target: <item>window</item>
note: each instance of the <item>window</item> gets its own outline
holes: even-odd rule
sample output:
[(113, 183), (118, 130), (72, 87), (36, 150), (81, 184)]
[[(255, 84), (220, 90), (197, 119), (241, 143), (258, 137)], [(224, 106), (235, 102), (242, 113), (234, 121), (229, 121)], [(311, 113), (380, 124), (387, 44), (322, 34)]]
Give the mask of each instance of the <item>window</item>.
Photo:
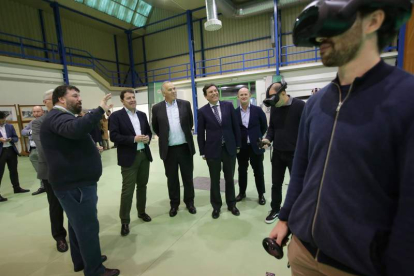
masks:
[(128, 23), (132, 24), (137, 27), (141, 27), (145, 25), (152, 8), (151, 5), (142, 0), (75, 0), (75, 2), (81, 3), (95, 9), (117, 18)]

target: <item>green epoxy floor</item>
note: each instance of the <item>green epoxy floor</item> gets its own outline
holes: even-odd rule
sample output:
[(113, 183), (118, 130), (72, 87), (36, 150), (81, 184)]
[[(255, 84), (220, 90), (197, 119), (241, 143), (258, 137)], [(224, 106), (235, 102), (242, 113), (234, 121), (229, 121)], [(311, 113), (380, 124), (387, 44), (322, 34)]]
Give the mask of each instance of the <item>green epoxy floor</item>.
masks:
[[(267, 272), (280, 276), (290, 276), (290, 271), (287, 267), (287, 258), (277, 260), (266, 253), (261, 244), (263, 238), (267, 236), (275, 224), (267, 225), (264, 220), (270, 210), (271, 168), (268, 150), (265, 156), (266, 206), (258, 205), (253, 173), (249, 168), (249, 182), (246, 199), (237, 205), (241, 213), (239, 217), (232, 216), (223, 203), (221, 216), (216, 221), (211, 218), (212, 207), (209, 202), (209, 192), (196, 189), (195, 205), (197, 209), (197, 215), (190, 215), (182, 202), (178, 215), (173, 218), (169, 217), (169, 203), (167, 187), (163, 164), (159, 157), (157, 141), (153, 141), (151, 145), (154, 161), (151, 165), (147, 196), (147, 212), (153, 219), (151, 223), (146, 223), (137, 218), (137, 212), (134, 206), (131, 215), (131, 233), (126, 237), (120, 237), (120, 221), (118, 216), (121, 186), (121, 174), (117, 162), (116, 149), (105, 151), (102, 155), (104, 171), (98, 185), (98, 213), (100, 224), (100, 236), (102, 253), (108, 256), (107, 267), (120, 269), (123, 276), (162, 276), (166, 275), (191, 276), (267, 276)], [(83, 275), (83, 273), (74, 273), (69, 252), (59, 253), (51, 236), (46, 194), (33, 196), (30, 194), (40, 186), (28, 157), (19, 157), (19, 176), (22, 187), (31, 189), (30, 193), (13, 195), (7, 168), (3, 177), (0, 193), (10, 200), (0, 203), (0, 276), (68, 276)], [(194, 158), (195, 165), (194, 176), (209, 176), (206, 162), (197, 153)], [(287, 171), (284, 183), (288, 183), (289, 175)], [(285, 195), (288, 186), (284, 185), (283, 190)], [(237, 180), (237, 164), (235, 178)], [(225, 198), (222, 192), (223, 202)]]

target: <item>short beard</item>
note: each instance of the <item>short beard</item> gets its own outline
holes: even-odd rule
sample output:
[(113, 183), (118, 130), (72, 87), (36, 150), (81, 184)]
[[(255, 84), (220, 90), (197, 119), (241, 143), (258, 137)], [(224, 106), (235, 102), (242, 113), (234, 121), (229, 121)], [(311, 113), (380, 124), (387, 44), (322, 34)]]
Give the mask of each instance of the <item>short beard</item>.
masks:
[(82, 105), (79, 106), (75, 104), (73, 105), (69, 105), (67, 106), (67, 110), (74, 114), (80, 114), (82, 110)]
[(327, 55), (321, 57), (323, 64), (328, 67), (340, 67), (348, 63), (354, 59), (357, 55), (362, 45), (362, 26), (361, 21), (357, 19), (356, 25), (343, 36), (340, 39), (339, 43), (341, 43), (340, 47), (343, 49), (335, 50), (335, 43), (328, 41), (331, 45), (331, 52)]

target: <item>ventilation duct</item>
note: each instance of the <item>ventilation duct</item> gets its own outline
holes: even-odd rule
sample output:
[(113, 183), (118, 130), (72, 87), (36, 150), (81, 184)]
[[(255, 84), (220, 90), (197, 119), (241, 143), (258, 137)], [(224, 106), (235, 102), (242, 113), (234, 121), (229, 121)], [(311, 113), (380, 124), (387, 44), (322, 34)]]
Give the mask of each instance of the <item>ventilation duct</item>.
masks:
[[(244, 4), (237, 6), (233, 4), (231, 0), (219, 0), (217, 3), (219, 10), (225, 17), (234, 18), (243, 18), (256, 15), (261, 14), (268, 12), (273, 12), (274, 8), (274, 0), (254, 1)], [(281, 9), (290, 7), (305, 3), (310, 3), (312, 0), (279, 0), (278, 4), (278, 8)], [(208, 1), (206, 0), (206, 4)]]
[[(210, 31), (215, 31), (221, 29), (222, 25), (222, 23), (218, 18), (217, 12), (217, 8), (215, 0), (206, 0), (206, 6), (207, 20), (204, 25), (205, 26), (205, 30)], [(218, 0), (220, 1), (222, 0)]]

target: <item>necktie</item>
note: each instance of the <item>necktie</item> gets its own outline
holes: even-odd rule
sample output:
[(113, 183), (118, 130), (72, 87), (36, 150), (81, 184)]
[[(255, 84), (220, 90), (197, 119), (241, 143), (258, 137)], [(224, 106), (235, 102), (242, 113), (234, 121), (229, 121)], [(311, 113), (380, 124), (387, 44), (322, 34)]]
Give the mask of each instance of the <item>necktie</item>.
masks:
[(214, 112), (214, 114), (219, 124), (221, 125), (221, 120), (218, 112), (218, 108), (217, 110), (218, 106), (216, 105), (212, 107)]

